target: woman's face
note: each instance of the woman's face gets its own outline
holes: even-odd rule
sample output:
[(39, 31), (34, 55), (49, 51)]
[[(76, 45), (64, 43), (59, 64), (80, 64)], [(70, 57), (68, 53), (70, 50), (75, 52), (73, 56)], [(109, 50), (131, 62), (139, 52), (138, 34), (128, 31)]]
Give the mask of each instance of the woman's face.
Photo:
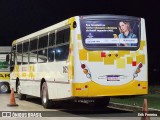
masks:
[(119, 24), (120, 28), (123, 33), (128, 31), (127, 24), (123, 23), (125, 22), (120, 22)]

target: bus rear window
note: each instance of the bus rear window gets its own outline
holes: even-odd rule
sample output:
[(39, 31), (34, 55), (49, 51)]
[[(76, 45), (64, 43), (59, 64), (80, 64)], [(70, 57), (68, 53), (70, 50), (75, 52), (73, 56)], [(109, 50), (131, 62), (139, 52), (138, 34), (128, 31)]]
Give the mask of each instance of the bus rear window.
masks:
[(140, 21), (136, 20), (110, 20), (112, 19), (106, 20), (86, 20), (86, 19), (80, 21), (82, 37), (83, 44), (86, 49), (91, 50), (102, 50), (106, 49), (111, 50), (124, 50), (126, 49), (131, 50), (135, 50), (139, 48), (140, 36)]

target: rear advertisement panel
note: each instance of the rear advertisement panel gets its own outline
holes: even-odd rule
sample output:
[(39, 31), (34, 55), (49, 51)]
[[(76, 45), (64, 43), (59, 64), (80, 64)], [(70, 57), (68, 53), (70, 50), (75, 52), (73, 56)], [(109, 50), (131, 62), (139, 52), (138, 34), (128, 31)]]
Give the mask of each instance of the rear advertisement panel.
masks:
[(132, 21), (123, 20), (81, 20), (81, 28), (83, 43), (86, 49), (125, 49), (127, 48), (132, 49), (136, 49), (139, 47), (140, 27), (140, 21), (136, 20)]

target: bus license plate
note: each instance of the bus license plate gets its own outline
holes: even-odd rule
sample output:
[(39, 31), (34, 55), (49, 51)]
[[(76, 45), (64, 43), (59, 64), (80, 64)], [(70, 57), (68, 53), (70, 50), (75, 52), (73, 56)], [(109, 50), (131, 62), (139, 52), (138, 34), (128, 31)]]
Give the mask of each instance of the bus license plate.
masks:
[(107, 81), (119, 81), (120, 80), (119, 76), (107, 76)]

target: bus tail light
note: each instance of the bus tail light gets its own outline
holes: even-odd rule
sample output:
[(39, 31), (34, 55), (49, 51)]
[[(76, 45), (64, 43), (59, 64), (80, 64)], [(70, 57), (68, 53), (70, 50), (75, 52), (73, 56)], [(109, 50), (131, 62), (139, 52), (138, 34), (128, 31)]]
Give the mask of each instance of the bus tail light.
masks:
[(137, 70), (136, 68), (136, 73), (139, 73), (141, 71), (139, 67)]
[(143, 64), (141, 63), (137, 66), (140, 68), (144, 67), (143, 66)]
[(85, 76), (89, 79), (91, 79), (91, 74), (88, 67), (84, 64), (81, 64), (81, 68), (83, 69), (83, 73), (87, 75)]
[(91, 78), (91, 74), (89, 73), (87, 74), (86, 75), (87, 78)]
[(87, 74), (88, 72), (88, 70), (87, 69), (83, 69), (84, 74)]
[(135, 71), (133, 75), (133, 79), (137, 77), (139, 75), (137, 74), (141, 72), (140, 68), (144, 67), (143, 66), (143, 65), (144, 64), (140, 63), (139, 64)]
[(86, 67), (85, 64), (81, 64), (81, 68), (84, 69)]

